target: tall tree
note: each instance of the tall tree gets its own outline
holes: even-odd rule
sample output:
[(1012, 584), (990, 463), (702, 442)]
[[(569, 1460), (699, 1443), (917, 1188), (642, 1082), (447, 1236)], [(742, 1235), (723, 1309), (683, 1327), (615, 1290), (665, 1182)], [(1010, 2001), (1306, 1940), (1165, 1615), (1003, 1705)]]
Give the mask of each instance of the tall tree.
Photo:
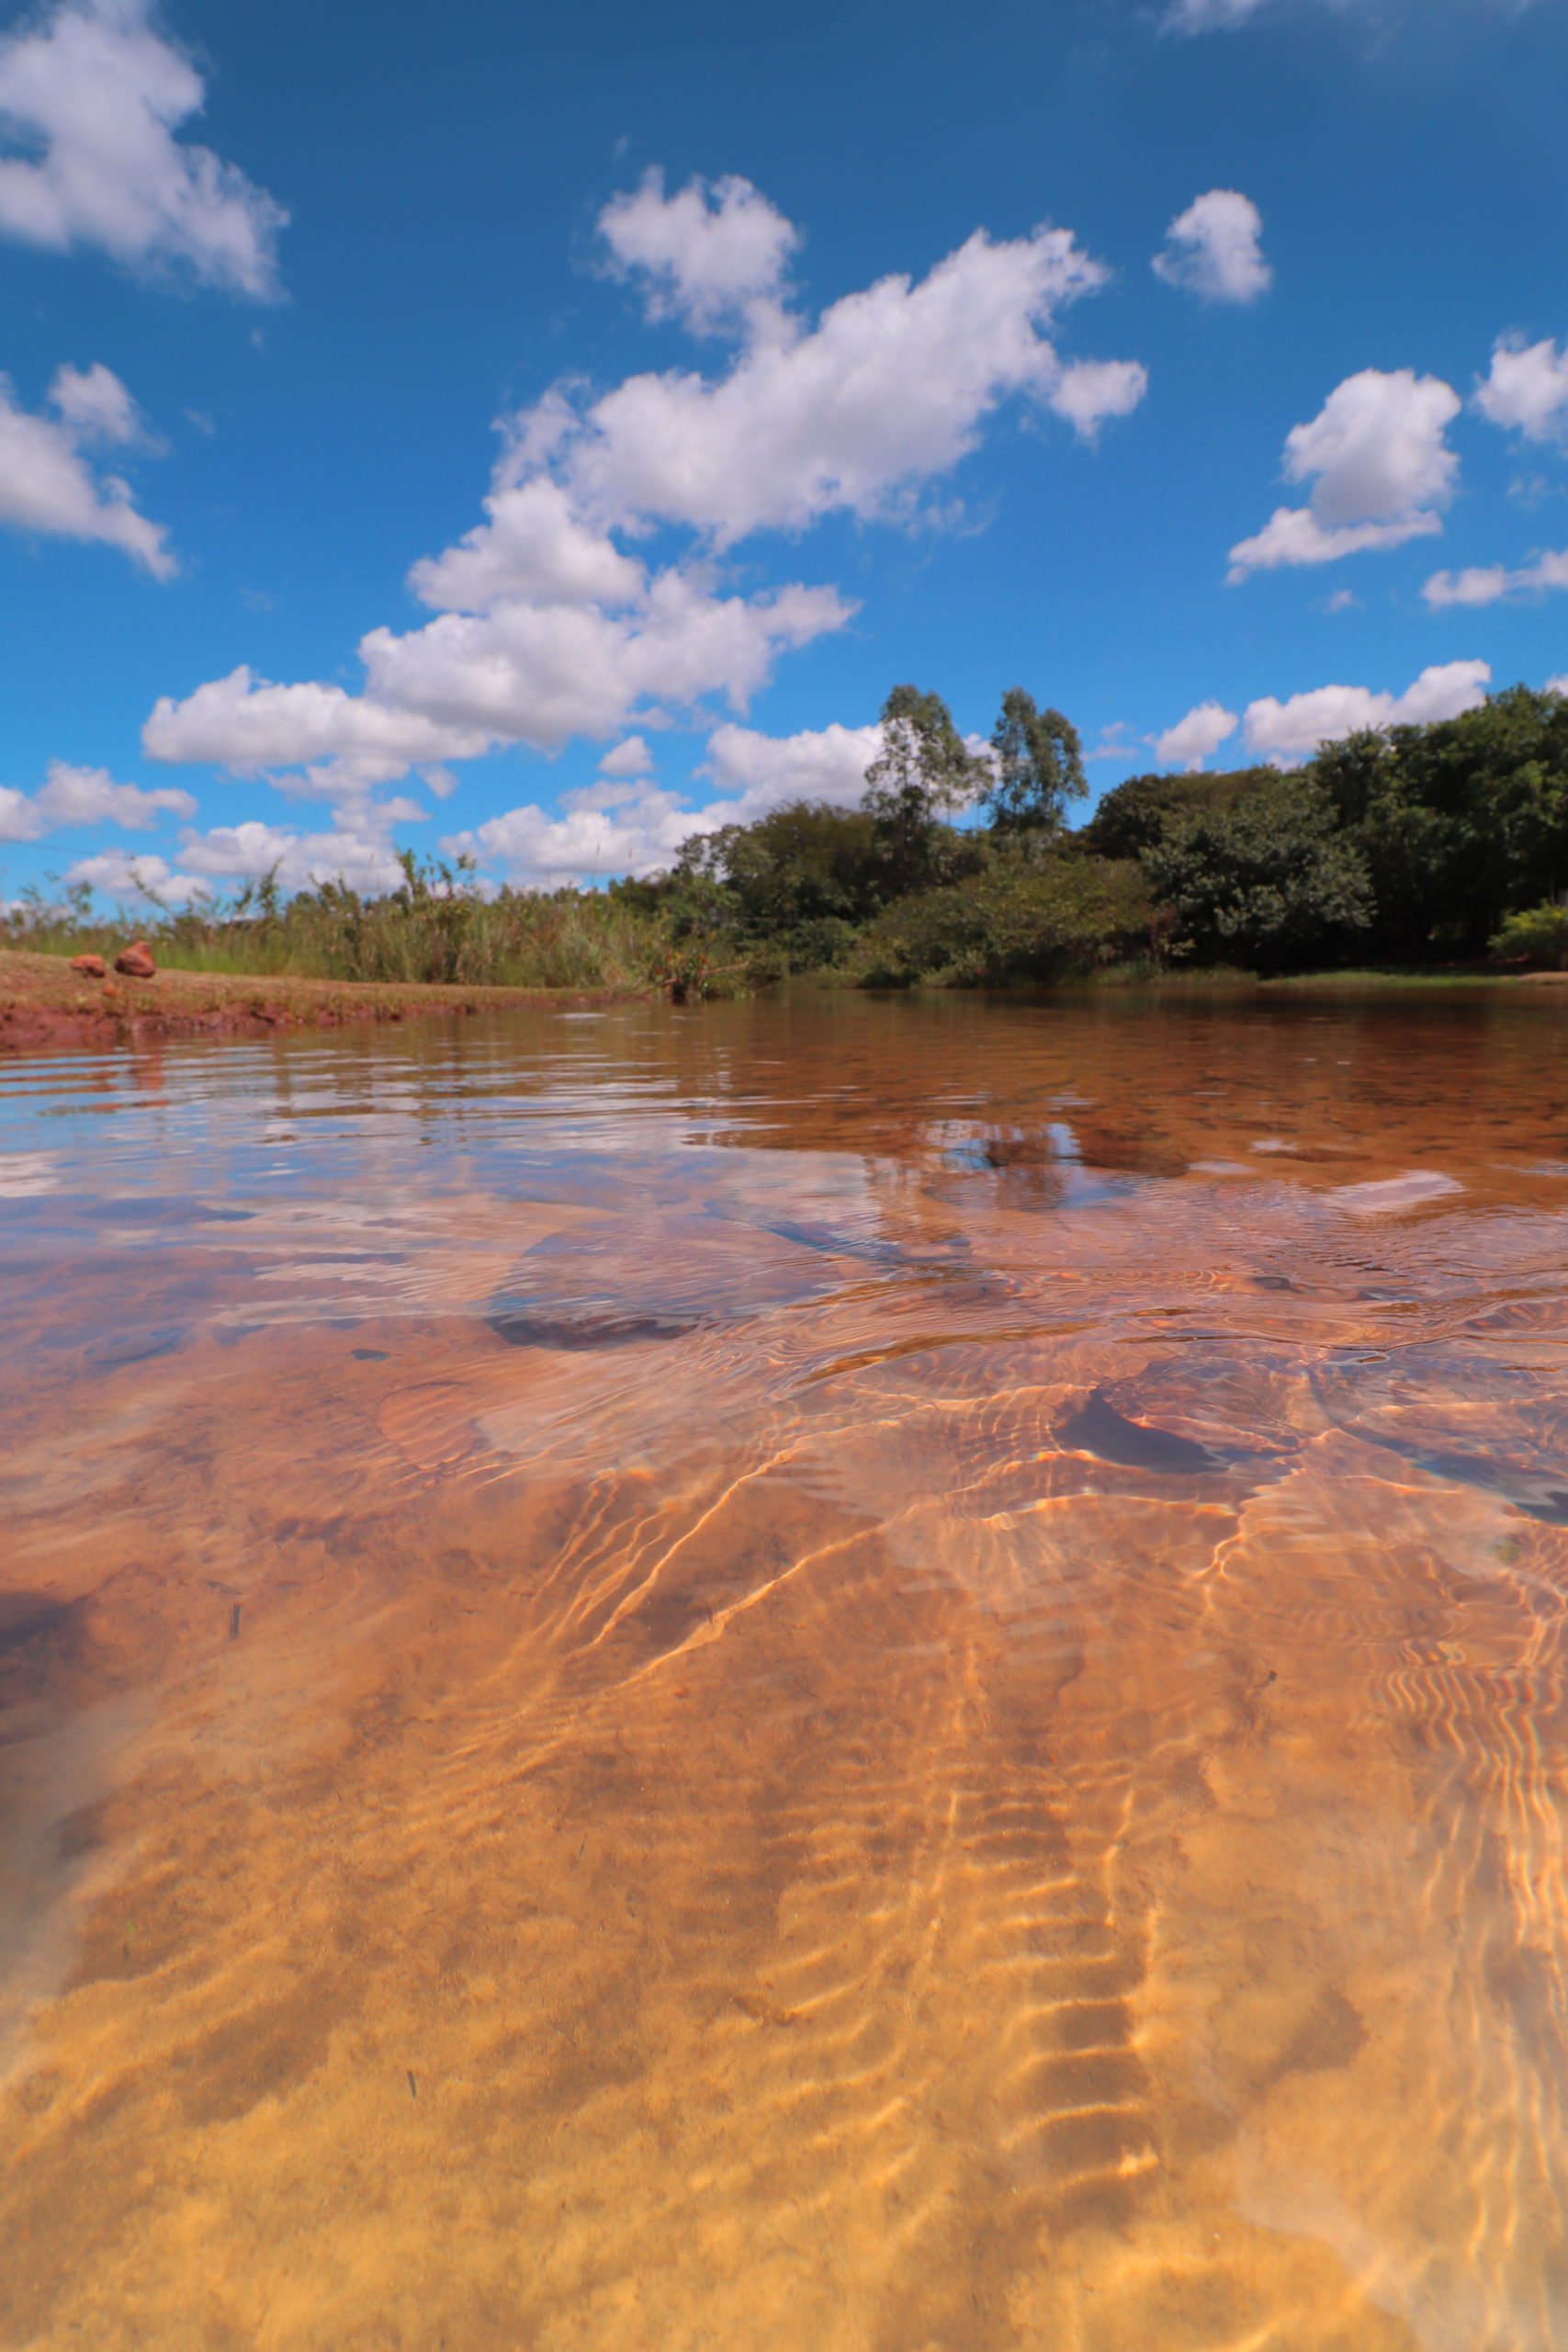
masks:
[(988, 772), (985, 763), (969, 751), (941, 695), (903, 684), (891, 690), (881, 713), (883, 749), (867, 772), (863, 807), (873, 819), (888, 896), (899, 896), (939, 879), (940, 848), (945, 835), (942, 816), (972, 801), (985, 787)]
[(1040, 711), (1029, 692), (1016, 686), (1007, 690), (991, 740), (995, 759), (995, 775), (983, 795), (994, 830), (1013, 833), (1052, 834), (1063, 828), (1066, 800), (1086, 796), (1087, 788), (1079, 735), (1070, 721), (1053, 707)]

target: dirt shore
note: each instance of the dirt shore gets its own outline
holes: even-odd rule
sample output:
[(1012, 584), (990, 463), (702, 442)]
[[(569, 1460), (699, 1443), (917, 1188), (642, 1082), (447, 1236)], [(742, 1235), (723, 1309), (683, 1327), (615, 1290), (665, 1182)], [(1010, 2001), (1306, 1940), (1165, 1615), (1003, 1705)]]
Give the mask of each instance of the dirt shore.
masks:
[(152, 980), (83, 978), (63, 956), (0, 949), (0, 1051), (113, 1046), (145, 1039), (332, 1026), (366, 1020), (400, 1022), (434, 1013), (462, 1014), (529, 1006), (587, 1005), (615, 1001), (622, 991), (521, 989), (510, 988), (362, 983), (164, 969)]

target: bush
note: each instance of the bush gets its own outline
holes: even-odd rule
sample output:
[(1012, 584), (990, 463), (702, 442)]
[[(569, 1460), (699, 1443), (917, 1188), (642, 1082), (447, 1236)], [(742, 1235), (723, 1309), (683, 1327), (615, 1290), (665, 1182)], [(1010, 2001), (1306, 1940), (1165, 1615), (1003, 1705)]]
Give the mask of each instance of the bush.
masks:
[(1036, 861), (998, 855), (977, 875), (898, 901), (883, 911), (863, 935), (855, 975), (865, 985), (905, 985), (926, 978), (952, 985), (997, 985), (1018, 980), (1050, 981), (1089, 974), (1146, 946), (1154, 909), (1136, 864), (1054, 856)]
[(1303, 778), (1276, 776), (1224, 810), (1191, 819), (1144, 851), (1141, 864), (1149, 887), (1172, 915), (1171, 953), (1206, 961), (1245, 960), (1261, 968), (1278, 968), (1325, 953), (1338, 953), (1372, 922), (1373, 898), (1364, 856), (1355, 842), (1339, 830), (1335, 805), (1318, 786)]
[(1568, 968), (1568, 907), (1547, 900), (1535, 907), (1508, 915), (1489, 944), (1489, 953), (1502, 961), (1523, 961), (1551, 968)]
[(1197, 818), (1224, 814), (1258, 791), (1273, 787), (1280, 781), (1276, 771), (1266, 766), (1233, 772), (1143, 775), (1126, 779), (1105, 794), (1090, 820), (1071, 838), (1079, 851), (1113, 859), (1135, 858), (1165, 839), (1168, 833)]

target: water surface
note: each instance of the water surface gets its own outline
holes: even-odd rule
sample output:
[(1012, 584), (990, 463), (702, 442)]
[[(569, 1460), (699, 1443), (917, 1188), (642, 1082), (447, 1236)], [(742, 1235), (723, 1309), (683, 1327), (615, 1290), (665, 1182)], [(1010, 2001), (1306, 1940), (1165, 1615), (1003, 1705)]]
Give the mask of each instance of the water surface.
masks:
[(1503, 996), (1356, 1002), (794, 999), (12, 1062), (0, 1074), (0, 2345), (221, 2352), (1558, 2352), (1568, 2340), (1568, 1908), (1564, 1597), (1568, 1595), (1568, 1033), (1556, 1005)]

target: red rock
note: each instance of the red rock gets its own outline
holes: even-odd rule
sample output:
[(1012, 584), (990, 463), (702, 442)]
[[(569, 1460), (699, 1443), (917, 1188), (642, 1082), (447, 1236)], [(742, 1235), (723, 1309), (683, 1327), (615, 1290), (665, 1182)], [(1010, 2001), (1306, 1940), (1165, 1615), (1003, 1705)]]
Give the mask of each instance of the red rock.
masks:
[(87, 953), (73, 957), (70, 961), (70, 967), (81, 977), (101, 979), (107, 977), (107, 967), (104, 958), (96, 954)]
[(125, 977), (138, 978), (151, 978), (155, 976), (157, 967), (151, 951), (144, 939), (132, 944), (115, 959), (115, 970)]

